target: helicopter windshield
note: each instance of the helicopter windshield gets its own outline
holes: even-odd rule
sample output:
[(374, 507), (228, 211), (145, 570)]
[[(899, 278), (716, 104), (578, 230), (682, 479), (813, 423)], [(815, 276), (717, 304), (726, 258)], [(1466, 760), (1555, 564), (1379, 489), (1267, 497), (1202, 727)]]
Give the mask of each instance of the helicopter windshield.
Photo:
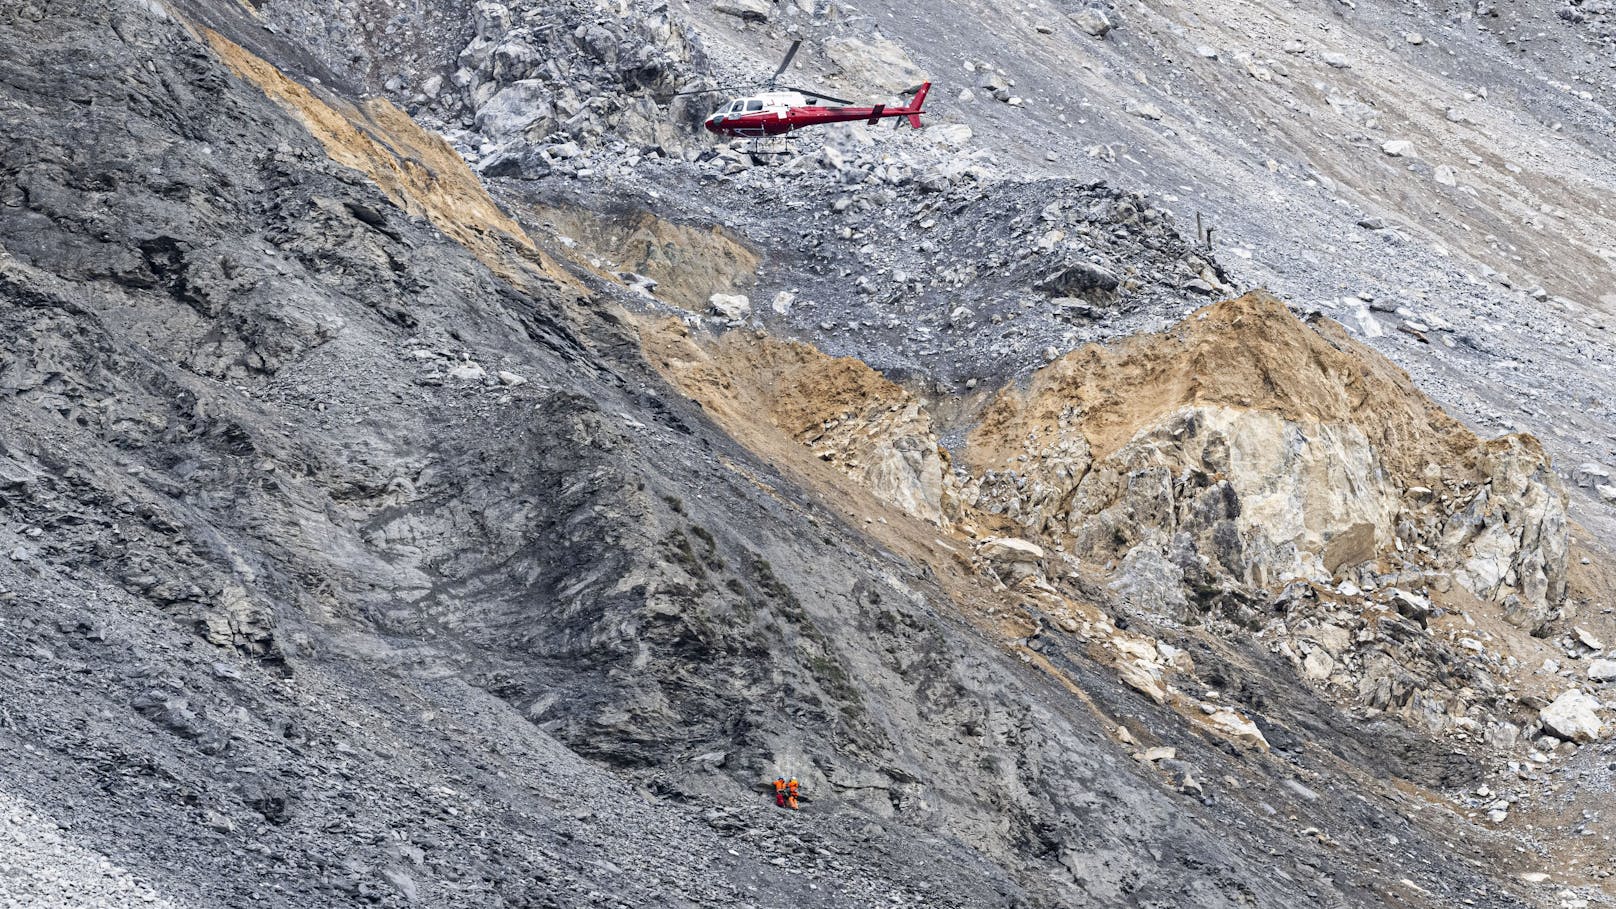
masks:
[(738, 99), (718, 108), (712, 116), (731, 116), (744, 113), (762, 111), (765, 103), (760, 99)]

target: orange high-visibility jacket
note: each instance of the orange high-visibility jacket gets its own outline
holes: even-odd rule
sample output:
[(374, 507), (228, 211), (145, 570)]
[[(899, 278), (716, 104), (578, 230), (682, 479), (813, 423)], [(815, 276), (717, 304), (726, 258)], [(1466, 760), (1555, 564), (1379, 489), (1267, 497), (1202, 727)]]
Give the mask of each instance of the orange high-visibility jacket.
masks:
[(786, 789), (787, 785), (783, 778), (777, 778), (774, 782), (774, 786), (777, 792), (777, 793), (782, 792)]
[(794, 778), (789, 781), (788, 786), (791, 795), (795, 797), (798, 793), (800, 783)]

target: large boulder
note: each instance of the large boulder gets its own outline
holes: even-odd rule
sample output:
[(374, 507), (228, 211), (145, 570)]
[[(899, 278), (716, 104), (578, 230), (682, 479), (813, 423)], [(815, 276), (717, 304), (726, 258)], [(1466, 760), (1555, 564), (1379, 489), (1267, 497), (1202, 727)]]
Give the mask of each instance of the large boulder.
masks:
[(1078, 297), (1087, 299), (1097, 294), (1107, 294), (1116, 290), (1120, 283), (1118, 277), (1110, 270), (1094, 262), (1080, 261), (1062, 268), (1041, 282), (1037, 289), (1053, 297)]
[(501, 89), (478, 110), (475, 120), (476, 129), (489, 140), (497, 143), (520, 137), (537, 139), (550, 132), (555, 125), (555, 112), (551, 104), (551, 91), (543, 82), (536, 80), (521, 80)]
[(1104, 38), (1115, 26), (1108, 15), (1102, 10), (1093, 7), (1083, 9), (1071, 14), (1070, 18), (1076, 26), (1091, 37)]
[(762, 22), (767, 21), (773, 11), (772, 4), (765, 0), (714, 0), (712, 9), (716, 12), (736, 17), (744, 21), (755, 22)]
[(1559, 695), (1553, 702), (1540, 711), (1539, 718), (1546, 732), (1563, 740), (1585, 744), (1600, 740), (1603, 725), (1598, 712), (1599, 702), (1592, 697), (1578, 690), (1568, 690)]
[(1216, 733), (1242, 746), (1268, 752), (1270, 744), (1258, 726), (1251, 720), (1231, 708), (1223, 707), (1206, 715), (1203, 722)]
[(750, 301), (746, 295), (735, 294), (713, 293), (709, 299), (709, 308), (713, 313), (731, 321), (743, 321), (751, 316), (752, 309)]
[(989, 538), (982, 543), (978, 551), (990, 564), (995, 574), (1007, 585), (1014, 585), (1028, 578), (1042, 579), (1039, 563), (1046, 557), (1045, 549), (1026, 540), (1011, 538)]
[(1117, 666), (1120, 679), (1129, 686), (1149, 698), (1158, 705), (1167, 703), (1168, 693), (1160, 678), (1160, 670), (1136, 659), (1123, 659)]
[(1598, 485), (1609, 484), (1611, 474), (1605, 466), (1596, 462), (1586, 462), (1577, 466), (1572, 473), (1572, 481), (1576, 486), (1584, 488), (1592, 488)]
[(878, 38), (871, 42), (851, 37), (838, 37), (826, 41), (824, 47), (827, 55), (849, 81), (882, 92), (899, 92), (927, 80), (927, 76), (898, 45), (885, 38)]
[(998, 563), (1038, 563), (1046, 557), (1045, 550), (1038, 545), (1025, 540), (1013, 538), (989, 538), (983, 542), (979, 548), (979, 552), (990, 561)]
[(545, 54), (537, 48), (521, 40), (510, 40), (497, 45), (491, 54), (490, 69), (491, 80), (500, 85), (509, 85), (529, 78), (541, 70), (545, 62)]

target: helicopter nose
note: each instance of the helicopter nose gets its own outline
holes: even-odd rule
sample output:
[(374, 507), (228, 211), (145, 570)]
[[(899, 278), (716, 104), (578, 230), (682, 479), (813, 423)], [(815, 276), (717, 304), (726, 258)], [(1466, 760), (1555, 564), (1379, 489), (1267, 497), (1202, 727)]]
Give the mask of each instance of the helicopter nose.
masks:
[(719, 132), (716, 117), (711, 117), (704, 121), (704, 126), (707, 131), (715, 133)]

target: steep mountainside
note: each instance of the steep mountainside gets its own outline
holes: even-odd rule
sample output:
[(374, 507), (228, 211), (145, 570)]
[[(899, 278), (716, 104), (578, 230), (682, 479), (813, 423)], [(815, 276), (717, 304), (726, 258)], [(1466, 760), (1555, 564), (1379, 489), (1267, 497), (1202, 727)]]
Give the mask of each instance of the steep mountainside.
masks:
[[(1611, 348), (1616, 222), (1616, 113), (1611, 95), (1616, 18), (1608, 0), (1412, 4), (1395, 2), (1031, 3), (889, 2), (475, 3), (388, 7), (354, 1), (335, 4), (356, 27), (352, 43), (313, 35), (315, 51), (369, 83), (445, 129), (488, 176), (524, 178), (513, 195), (582, 191), (673, 218), (740, 226), (761, 245), (778, 232), (780, 208), (828, 227), (810, 238), (832, 267), (790, 267), (809, 250), (798, 244), (760, 280), (765, 296), (813, 288), (812, 306), (770, 322), (837, 353), (953, 380), (958, 357), (894, 356), (883, 332), (849, 331), (835, 300), (817, 299), (816, 272), (868, 279), (874, 299), (907, 282), (919, 300), (942, 295), (934, 319), (1005, 302), (958, 286), (959, 269), (988, 261), (960, 233), (1053, 267), (1074, 252), (1105, 266), (1130, 264), (1072, 234), (1040, 248), (1038, 234), (1011, 234), (1004, 219), (928, 216), (928, 190), (1026, 176), (1110, 184), (1145, 195), (1139, 209), (1168, 211), (1180, 225), (1205, 222), (1231, 285), (1271, 289), (1303, 310), (1320, 309), (1393, 358), (1448, 408), (1491, 431), (1529, 430), (1545, 440), (1566, 479), (1584, 462), (1611, 471), (1616, 373)], [(845, 96), (877, 96), (927, 76), (939, 83), (928, 104), (936, 127), (922, 134), (848, 128), (826, 156), (811, 138), (783, 168), (754, 168), (742, 155), (723, 153), (692, 173), (662, 158), (712, 155), (702, 134), (668, 127), (705, 114), (710, 96), (672, 96), (681, 87), (747, 83), (768, 74), (796, 38), (806, 39), (792, 77)], [(1008, 341), (975, 377), (993, 381), (1036, 365), (1046, 345), (1073, 347), (1097, 330), (1028, 294), (1015, 301), (1026, 342)], [(457, 39), (432, 25), (440, 6), (461, 8), (474, 32), (452, 64), (426, 66), (402, 44)], [(1605, 536), (1616, 528), (1596, 482), (1571, 484), (1583, 520)], [(328, 18), (299, 0), (266, 0), (261, 13), (285, 27)], [(904, 256), (892, 228), (912, 234), (938, 222), (929, 256)]]
[[(0, 9), (0, 634), (0, 903), (23, 906), (1327, 906), (1588, 905), (1609, 887), (1612, 706), (1615, 564), (1574, 518), (1601, 526), (1596, 464), (1572, 500), (1550, 457), (1605, 443), (1513, 433), (1487, 440), (1447, 413), (1401, 368), (1354, 337), (1385, 316), (1331, 308), (1348, 326), (1239, 284), (1284, 271), (1268, 253), (1231, 268), (1133, 172), (1048, 168), (1043, 152), (971, 140), (1027, 104), (972, 115), (952, 85), (928, 133), (842, 137), (762, 167), (740, 149), (706, 147), (672, 93), (812, 25), (826, 38), (807, 60), (893, 89), (950, 47), (936, 18), (907, 10), (883, 45), (864, 11), (822, 3), (696, 4), (55, 0)], [(1084, 19), (1027, 9), (993, 15), (1055, 41)], [(777, 810), (767, 782), (782, 774), (803, 781), (802, 810)], [(1591, 258), (1538, 265), (1598, 281)], [(1054, 68), (1056, 48), (1017, 50)]]

